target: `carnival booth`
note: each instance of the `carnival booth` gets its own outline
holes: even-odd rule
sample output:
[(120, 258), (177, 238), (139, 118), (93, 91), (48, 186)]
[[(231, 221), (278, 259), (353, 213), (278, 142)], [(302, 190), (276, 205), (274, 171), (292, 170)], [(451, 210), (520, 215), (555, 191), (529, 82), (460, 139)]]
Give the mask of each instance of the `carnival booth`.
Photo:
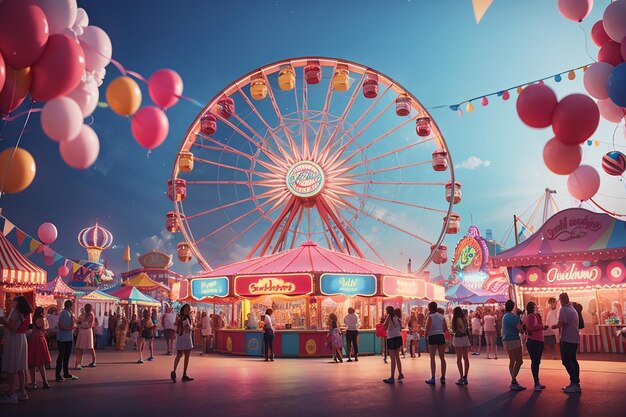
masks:
[(226, 328), (217, 333), (217, 347), (219, 351), (237, 354), (261, 355), (262, 338), (259, 321), (267, 308), (273, 308), (276, 332), (274, 344), (276, 354), (284, 356), (316, 356), (333, 354), (326, 345), (328, 317), (331, 313), (337, 314), (340, 327), (349, 307), (354, 307), (361, 322), (359, 333), (359, 354), (372, 354), (379, 348), (374, 329), (383, 309), (383, 302), (391, 297), (397, 298), (444, 299), (444, 289), (401, 271), (363, 259), (325, 249), (312, 242), (306, 242), (299, 247), (283, 252), (239, 262), (202, 273), (190, 282), (191, 297), (197, 301), (236, 297), (238, 301), (234, 313), (240, 315), (237, 328)]
[(171, 290), (169, 286), (151, 279), (147, 274), (142, 272), (127, 280), (122, 283), (123, 286), (135, 287), (143, 293), (160, 302), (169, 300)]
[(139, 309), (142, 307), (152, 308), (150, 307), (161, 307), (161, 303), (153, 298), (144, 294), (136, 288), (131, 286), (124, 286), (116, 290), (106, 293), (119, 299), (119, 304), (125, 307), (125, 312), (127, 317), (132, 317), (133, 314), (139, 315)]
[(116, 304), (120, 301), (119, 298), (99, 290), (95, 290), (87, 294), (81, 296), (77, 298), (77, 311), (80, 311), (87, 304), (91, 304), (93, 308), (95, 316), (100, 320), (104, 317), (104, 313), (113, 311)]
[(0, 233), (0, 299), (3, 303), (0, 305), (7, 314), (11, 309), (10, 302), (14, 296), (22, 295), (26, 297), (31, 305), (35, 306), (35, 293), (37, 286), (46, 284), (46, 272), (37, 266), (21, 254), (6, 238), (4, 234)]
[(55, 307), (59, 312), (62, 308), (63, 302), (68, 299), (76, 299), (76, 291), (71, 288), (64, 282), (60, 276), (57, 276), (54, 280), (36, 288), (36, 305), (44, 307)]
[(623, 306), (626, 301), (626, 222), (618, 220), (606, 214), (592, 212), (581, 208), (573, 208), (559, 212), (546, 221), (542, 227), (524, 242), (492, 258), (493, 266), (507, 267), (515, 288), (516, 300), (521, 307), (531, 300), (535, 301), (544, 314), (549, 297), (557, 298), (561, 292), (568, 292), (571, 302), (577, 302), (583, 306), (582, 315), (586, 325), (581, 331), (580, 352), (624, 352), (624, 347), (615, 335), (618, 323), (623, 324), (626, 319)]

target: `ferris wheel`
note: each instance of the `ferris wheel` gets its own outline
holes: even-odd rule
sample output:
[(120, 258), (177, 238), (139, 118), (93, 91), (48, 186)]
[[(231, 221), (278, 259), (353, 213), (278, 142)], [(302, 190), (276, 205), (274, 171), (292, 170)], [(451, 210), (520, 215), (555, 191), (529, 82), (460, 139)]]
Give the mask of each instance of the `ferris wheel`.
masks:
[(461, 197), (460, 183), (454, 181), (454, 171), (449, 149), (436, 123), (416, 97), (391, 78), (371, 68), (345, 60), (316, 56), (283, 60), (254, 70), (225, 87), (207, 104), (189, 127), (176, 156), (172, 176), (168, 183), (168, 196), (174, 203), (174, 210), (167, 213), (167, 227), (170, 232), (182, 232), (183, 242), (179, 243), (179, 259), (185, 261), (194, 256), (203, 268), (208, 269), (230, 262), (288, 250), (310, 239), (333, 250), (398, 267), (410, 257), (421, 259), (421, 270), (431, 262), (445, 263), (446, 248), (441, 244), (446, 234), (458, 232), (460, 218), (452, 210)]

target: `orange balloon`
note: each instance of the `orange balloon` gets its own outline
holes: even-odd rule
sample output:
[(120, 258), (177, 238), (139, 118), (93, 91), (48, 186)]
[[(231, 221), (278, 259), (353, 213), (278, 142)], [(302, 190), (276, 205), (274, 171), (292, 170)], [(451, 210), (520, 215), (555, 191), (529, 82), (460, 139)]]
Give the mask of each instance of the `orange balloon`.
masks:
[(3, 89), (0, 92), (0, 113), (8, 114), (18, 107), (24, 100), (30, 90), (31, 82), (31, 71), (30, 67), (18, 70), (8, 66), (6, 66), (6, 78)]
[(27, 188), (32, 182), (36, 173), (36, 164), (34, 159), (28, 151), (18, 147), (19, 148), (10, 148), (6, 149), (0, 153), (0, 187), (3, 184), (2, 192), (11, 194), (20, 192)]
[(106, 99), (109, 106), (115, 113), (124, 116), (128, 116), (133, 114), (137, 111), (141, 104), (142, 99), (142, 95), (140, 87), (132, 78), (126, 76), (122, 76), (113, 80), (108, 86), (106, 90)]

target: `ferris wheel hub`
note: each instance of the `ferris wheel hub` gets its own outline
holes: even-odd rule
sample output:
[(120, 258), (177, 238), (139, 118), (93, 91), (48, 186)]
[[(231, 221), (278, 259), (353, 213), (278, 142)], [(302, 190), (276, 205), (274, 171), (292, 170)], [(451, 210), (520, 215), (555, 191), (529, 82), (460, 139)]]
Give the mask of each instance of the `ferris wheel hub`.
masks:
[(285, 178), (287, 189), (295, 196), (304, 199), (309, 199), (318, 195), (323, 190), (326, 178), (323, 170), (321, 166), (315, 162), (307, 160), (304, 160), (294, 163), (288, 170)]

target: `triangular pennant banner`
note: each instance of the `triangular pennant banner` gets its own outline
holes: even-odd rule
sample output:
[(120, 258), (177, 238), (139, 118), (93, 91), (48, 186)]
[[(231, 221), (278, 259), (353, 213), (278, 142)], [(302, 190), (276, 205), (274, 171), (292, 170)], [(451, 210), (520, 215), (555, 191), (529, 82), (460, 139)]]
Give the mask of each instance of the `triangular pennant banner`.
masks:
[(55, 252), (47, 245), (44, 245), (43, 247), (43, 251), (44, 255), (50, 257), (54, 256)]
[(486, 12), (492, 4), (494, 0), (472, 0), (473, 7), (476, 21), (477, 25), (481, 20)]
[(41, 247), (41, 245), (37, 240), (30, 238), (30, 240), (29, 247), (31, 251), (34, 251)]
[(76, 273), (76, 270), (77, 272), (79, 268), (80, 270), (80, 265), (76, 263), (72, 263), (72, 273)]
[(3, 233), (6, 237), (15, 227), (15, 225), (13, 225), (8, 219), (5, 219), (5, 221), (3, 229)]
[(16, 228), (16, 232), (18, 244), (18, 246), (21, 246), (25, 239), (27, 235), (20, 229), (18, 228)]
[(55, 253), (55, 259), (54, 263), (56, 263), (62, 260), (63, 259), (65, 259), (62, 256), (57, 253)]

